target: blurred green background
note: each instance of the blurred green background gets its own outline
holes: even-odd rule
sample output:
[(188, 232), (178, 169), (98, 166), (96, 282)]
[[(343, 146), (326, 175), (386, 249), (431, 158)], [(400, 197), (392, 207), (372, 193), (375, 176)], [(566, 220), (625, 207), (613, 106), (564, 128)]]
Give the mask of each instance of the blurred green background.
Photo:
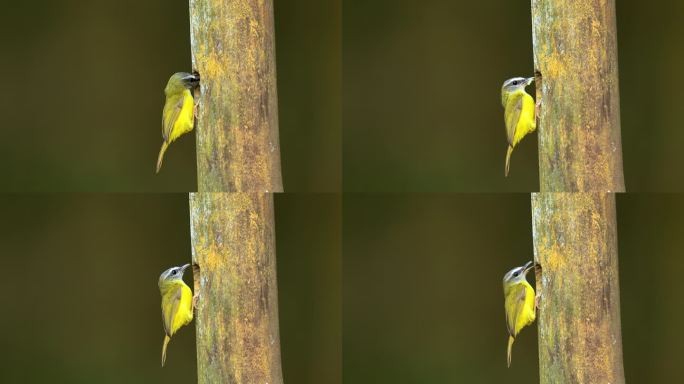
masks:
[[(511, 369), (506, 369), (506, 331), (503, 305), (502, 278), (505, 272), (533, 258), (530, 194), (430, 195), (359, 195), (343, 197), (343, 335), (343, 375), (347, 383), (538, 383), (537, 326), (524, 330), (516, 340)], [(637, 195), (617, 196), (623, 348), (627, 383), (662, 383), (678, 381), (684, 338), (680, 329), (684, 319), (684, 309), (681, 304), (681, 272), (684, 268), (681, 250), (684, 246), (684, 195)]]
[[(3, 267), (0, 326), (0, 383), (196, 383), (196, 366), (193, 324), (181, 330), (170, 343), (166, 367), (160, 368), (160, 356), (163, 337), (157, 281), (160, 273), (168, 267), (190, 261), (189, 211), (187, 194), (143, 195), (80, 194), (76, 195), (0, 196), (0, 211), (4, 213), (0, 228), (1, 259)], [(283, 370), (286, 383), (341, 383), (341, 290), (340, 195), (278, 195), (275, 199), (280, 324)]]
[[(343, 136), (344, 190), (390, 192), (404, 191), (519, 192), (538, 190), (537, 134), (528, 137), (516, 148), (511, 161), (511, 173), (506, 180), (503, 176), (506, 143), (500, 92), (502, 82), (509, 77), (531, 75), (533, 70), (530, 0), (491, 1), (397, 0), (346, 0), (343, 4), (343, 105), (344, 123)], [(627, 191), (684, 191), (684, 180), (676, 171), (684, 162), (684, 133), (679, 103), (684, 97), (684, 81), (680, 73), (684, 65), (684, 3), (677, 0), (656, 0), (651, 2), (617, 1), (623, 156)]]
[[(154, 167), (161, 142), (161, 113), (164, 100), (163, 89), (171, 73), (191, 70), (188, 0), (112, 0), (7, 1), (0, 16), (0, 39), (3, 49), (0, 65), (5, 92), (0, 93), (0, 113), (3, 117), (2, 139), (0, 143), (0, 161), (3, 165), (0, 180), (0, 191), (87, 191), (176, 192), (196, 190), (195, 136), (191, 133), (174, 143), (167, 154), (162, 172), (155, 176)], [(281, 153), (284, 184), (287, 191), (334, 192), (341, 189), (341, 30), (340, 1), (290, 0), (275, 2), (276, 37)]]

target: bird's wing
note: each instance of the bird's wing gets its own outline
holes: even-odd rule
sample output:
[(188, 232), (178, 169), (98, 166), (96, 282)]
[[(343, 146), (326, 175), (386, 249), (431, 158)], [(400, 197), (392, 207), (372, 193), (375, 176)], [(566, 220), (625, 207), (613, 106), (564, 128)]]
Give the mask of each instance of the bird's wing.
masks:
[(169, 295), (164, 298), (163, 315), (163, 320), (165, 331), (168, 336), (172, 336), (173, 332), (172, 328), (175, 317), (178, 312), (179, 307), (181, 299), (182, 291), (181, 287), (177, 287), (167, 294)]
[(163, 113), (162, 130), (162, 134), (164, 141), (168, 141), (170, 135), (174, 125), (176, 121), (177, 121), (183, 106), (185, 96), (182, 94), (176, 98), (168, 98), (165, 104)]
[(509, 145), (513, 145), (515, 136), (516, 128), (518, 124), (523, 106), (523, 98), (521, 94), (514, 94), (510, 95), (511, 99), (507, 104), (505, 114), (505, 120), (507, 136), (508, 141)]
[(508, 330), (510, 335), (514, 337), (516, 336), (516, 326), (518, 318), (522, 312), (524, 307), (526, 295), (526, 287), (521, 284), (517, 287), (515, 287), (513, 292), (506, 297), (506, 301), (505, 305), (507, 310), (506, 313), (506, 317)]

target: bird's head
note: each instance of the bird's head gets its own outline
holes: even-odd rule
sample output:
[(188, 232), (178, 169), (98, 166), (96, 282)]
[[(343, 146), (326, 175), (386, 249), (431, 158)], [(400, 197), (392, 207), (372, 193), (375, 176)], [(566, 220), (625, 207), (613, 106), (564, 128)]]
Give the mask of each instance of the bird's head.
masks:
[(515, 77), (505, 81), (502, 86), (502, 102), (505, 102), (506, 97), (510, 94), (519, 91), (524, 91), (526, 87), (534, 81), (534, 77), (527, 78), (519, 77)]
[(530, 270), (534, 268), (534, 261), (530, 261), (522, 266), (514, 268), (505, 274), (503, 281), (504, 285), (513, 285), (521, 282), (526, 280), (526, 275)]
[(178, 72), (178, 73), (173, 74), (169, 80), (165, 89), (166, 95), (181, 92), (186, 89), (192, 90), (199, 85), (200, 79), (199, 74), (195, 73)]
[(160, 286), (165, 283), (171, 282), (175, 280), (181, 280), (182, 282), (183, 275), (185, 271), (191, 264), (184, 264), (186, 265), (175, 267), (169, 268), (160, 275), (159, 282)]

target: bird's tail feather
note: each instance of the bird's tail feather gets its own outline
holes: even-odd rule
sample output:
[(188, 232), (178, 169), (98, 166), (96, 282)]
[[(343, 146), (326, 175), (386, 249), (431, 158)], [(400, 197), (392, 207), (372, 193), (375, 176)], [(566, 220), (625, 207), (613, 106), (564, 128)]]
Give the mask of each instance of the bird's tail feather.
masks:
[(507, 178), (509, 171), (510, 163), (510, 159), (513, 149), (514, 148), (510, 145), (509, 144), (506, 156), (505, 169), (505, 175)]
[(512, 348), (514, 340), (514, 337), (509, 335), (508, 345), (507, 352), (507, 367), (510, 367), (512, 354)]
[(164, 366), (166, 358), (166, 352), (168, 344), (170, 340), (170, 337), (167, 335), (165, 335), (162, 352), (162, 361), (161, 363), (162, 367)]
[(164, 154), (168, 147), (168, 144), (165, 140), (162, 144), (158, 157), (156, 168), (156, 173), (158, 173), (162, 165), (163, 159)]

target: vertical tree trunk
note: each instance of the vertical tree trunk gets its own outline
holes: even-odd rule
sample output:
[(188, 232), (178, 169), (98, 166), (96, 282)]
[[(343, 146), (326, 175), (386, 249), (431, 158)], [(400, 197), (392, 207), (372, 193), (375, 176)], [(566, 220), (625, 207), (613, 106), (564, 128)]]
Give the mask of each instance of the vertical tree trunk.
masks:
[(190, 0), (191, 42), (194, 69), (201, 74), (197, 130), (198, 191), (210, 192), (282, 192), (278, 127), (278, 116), (273, 8), (272, 0)]
[(279, 149), (273, 0), (190, 0), (191, 42), (194, 68), (201, 75), (197, 132), (198, 193), (191, 194), (190, 201), (195, 291), (198, 296), (196, 313), (198, 376), (198, 383), (282, 384), (278, 320), (273, 193), (283, 191)]
[(195, 193), (190, 195), (194, 292), (199, 295), (195, 316), (197, 337), (198, 383), (282, 384), (278, 317), (273, 194), (221, 193)]
[(614, 194), (594, 193), (540, 193), (532, 195), (532, 211), (535, 260), (541, 267), (537, 272), (537, 292), (540, 296), (538, 318), (540, 377), (542, 384), (572, 383), (624, 383), (620, 318), (616, 215)]
[(541, 383), (624, 383), (620, 322), (616, 217), (614, 192), (625, 191), (622, 162), (620, 129), (615, 0), (532, 0), (532, 24), (539, 127), (540, 193), (532, 195), (533, 232), (536, 261), (541, 268), (537, 270), (537, 291), (540, 296), (538, 320), (540, 372)]
[(622, 161), (619, 108), (618, 68), (615, 5), (614, 0), (532, 0), (532, 19), (534, 58), (535, 65), (539, 128), (540, 192), (621, 192), (625, 190)]

